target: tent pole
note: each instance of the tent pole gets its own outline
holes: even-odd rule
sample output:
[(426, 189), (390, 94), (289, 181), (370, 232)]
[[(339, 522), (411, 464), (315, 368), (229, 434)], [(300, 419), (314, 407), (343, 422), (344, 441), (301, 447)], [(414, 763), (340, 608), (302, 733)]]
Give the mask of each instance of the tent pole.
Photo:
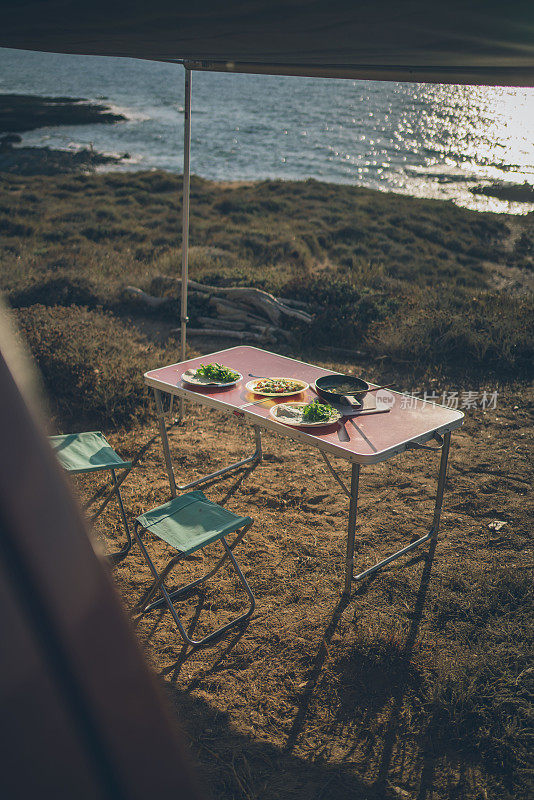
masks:
[[(180, 361), (186, 361), (186, 339), (188, 318), (187, 314), (188, 292), (188, 259), (189, 237), (189, 214), (190, 192), (190, 150), (191, 128), (191, 84), (192, 74), (191, 70), (186, 68), (185, 73), (184, 116), (184, 143), (183, 166), (183, 196), (182, 219), (182, 261), (181, 284), (181, 299), (180, 314), (181, 330)], [(182, 397), (180, 403), (180, 420), (182, 419), (184, 402)]]

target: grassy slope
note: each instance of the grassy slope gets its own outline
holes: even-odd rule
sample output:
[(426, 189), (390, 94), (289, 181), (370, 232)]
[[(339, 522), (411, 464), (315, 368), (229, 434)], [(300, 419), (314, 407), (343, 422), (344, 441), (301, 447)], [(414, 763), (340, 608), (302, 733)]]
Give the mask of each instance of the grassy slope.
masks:
[[(352, 187), (317, 183), (268, 181), (251, 185), (224, 186), (193, 178), (191, 196), (191, 277), (213, 283), (250, 284), (315, 303), (318, 312), (312, 330), (294, 331), (303, 341), (356, 348), (403, 365), (407, 371), (458, 378), (510, 380), (528, 376), (533, 353), (528, 332), (533, 317), (530, 294), (494, 290), (494, 269), (528, 277), (534, 264), (534, 215), (512, 218), (466, 211), (447, 203), (424, 201)], [(15, 307), (43, 304), (101, 306), (121, 315), (133, 309), (120, 293), (129, 282), (156, 293), (177, 291), (154, 276), (179, 273), (180, 178), (163, 173), (0, 179), (0, 280)], [(198, 310), (193, 301), (190, 313), (193, 323)]]

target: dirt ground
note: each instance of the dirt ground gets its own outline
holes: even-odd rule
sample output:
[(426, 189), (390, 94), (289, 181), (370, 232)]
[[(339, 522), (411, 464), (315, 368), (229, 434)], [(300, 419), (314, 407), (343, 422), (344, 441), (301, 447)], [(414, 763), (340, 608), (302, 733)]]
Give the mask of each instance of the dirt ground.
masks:
[[(499, 396), (495, 411), (467, 411), (464, 427), (453, 434), (447, 488), (438, 542), (356, 586), (348, 603), (341, 600), (348, 502), (316, 452), (266, 432), (263, 461), (256, 469), (231, 476), (205, 490), (208, 497), (255, 521), (236, 553), (256, 597), (257, 607), (248, 625), (206, 649), (187, 654), (168, 614), (158, 610), (139, 618), (134, 607), (151, 580), (137, 546), (112, 572), (148, 659), (160, 677), (191, 742), (191, 752), (209, 796), (219, 799), (403, 798), (412, 799), (527, 797), (522, 728), (525, 724), (523, 649), (517, 620), (528, 616), (529, 525), (527, 504), (530, 486), (528, 467), (531, 397), (508, 390)], [(357, 558), (364, 568), (423, 533), (430, 525), (440, 455), (410, 452), (379, 465), (361, 468)], [(178, 481), (184, 483), (253, 452), (252, 431), (217, 413), (188, 405), (185, 424), (174, 427), (170, 436)], [(122, 487), (129, 518), (170, 498), (156, 423), (108, 437), (123, 456), (131, 456), (154, 437), (151, 447)], [(210, 591), (179, 604), (197, 636), (244, 609), (245, 597), (233, 578), (224, 572), (210, 583)], [(107, 532), (107, 547), (120, 535), (119, 517), (112, 510), (98, 529)], [(176, 582), (198, 573), (203, 561), (195, 558), (177, 569)], [(160, 568), (170, 556), (168, 548), (152, 539), (149, 549)], [(342, 473), (349, 473), (347, 462), (337, 462)]]

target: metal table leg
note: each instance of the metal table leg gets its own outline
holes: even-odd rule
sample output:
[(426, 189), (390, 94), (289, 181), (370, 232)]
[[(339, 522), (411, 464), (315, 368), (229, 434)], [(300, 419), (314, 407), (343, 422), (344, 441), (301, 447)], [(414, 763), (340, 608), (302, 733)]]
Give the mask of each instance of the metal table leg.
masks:
[(262, 459), (262, 453), (261, 432), (259, 428), (254, 427), (255, 445), (255, 450), (252, 455), (219, 470), (215, 471), (187, 484), (178, 486), (179, 490), (188, 490), (219, 477), (239, 469), (254, 462), (260, 463)]
[(360, 469), (360, 464), (352, 464), (351, 484), (347, 540), (346, 559), (345, 581), (343, 594), (346, 595), (350, 594), (352, 579), (353, 581), (354, 555), (355, 531), (356, 527), (358, 494)]
[(444, 442), (441, 457), (439, 474), (438, 479), (438, 483), (431, 534), (437, 537), (439, 529), (442, 506), (446, 481), (448, 458), (450, 446), (451, 432), (444, 433)]
[(158, 389), (154, 389), (154, 393), (160, 434), (166, 467), (169, 479), (169, 483), (172, 496), (175, 497), (177, 493), (175, 478), (172, 463), (170, 452), (161, 396), (161, 393)]
[[(441, 457), (433, 519), (432, 525), (429, 532), (420, 538), (368, 569), (354, 576), (353, 580), (358, 581), (373, 574), (394, 560), (404, 555), (423, 544), (431, 538), (438, 535), (446, 478), (448, 458), (451, 434), (448, 432), (444, 434), (444, 442), (441, 451)], [(351, 535), (350, 520), (349, 516), (349, 540)], [(344, 589), (347, 593), (347, 581)]]
[(188, 490), (243, 467), (254, 462), (259, 463), (262, 459), (262, 452), (261, 431), (258, 427), (254, 427), (255, 445), (254, 453), (250, 456), (221, 469), (197, 479), (187, 484), (181, 485), (176, 484), (165, 423), (161, 395), (161, 391), (154, 389), (159, 428), (171, 493), (173, 497), (177, 495), (177, 490), (184, 491)]

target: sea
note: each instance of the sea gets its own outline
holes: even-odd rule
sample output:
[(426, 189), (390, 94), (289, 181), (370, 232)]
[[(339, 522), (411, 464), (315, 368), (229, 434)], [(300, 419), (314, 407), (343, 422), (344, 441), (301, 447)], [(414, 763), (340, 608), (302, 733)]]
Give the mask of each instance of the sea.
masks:
[[(470, 193), (471, 188), (497, 181), (534, 184), (534, 89), (266, 76), (194, 72), (192, 82), (191, 172), (206, 178), (223, 181), (268, 179), (309, 179), (355, 185), (420, 197), (449, 200), (468, 209), (524, 214), (534, 210), (534, 203), (509, 202)], [(125, 116), (126, 121), (113, 125), (103, 124), (44, 128), (22, 135), (26, 145), (75, 150), (90, 146), (99, 152), (130, 156), (115, 169), (183, 171), (183, 127), (184, 71), (180, 65), (131, 59), (38, 53), (0, 48), (0, 92), (81, 98), (102, 103)]]

